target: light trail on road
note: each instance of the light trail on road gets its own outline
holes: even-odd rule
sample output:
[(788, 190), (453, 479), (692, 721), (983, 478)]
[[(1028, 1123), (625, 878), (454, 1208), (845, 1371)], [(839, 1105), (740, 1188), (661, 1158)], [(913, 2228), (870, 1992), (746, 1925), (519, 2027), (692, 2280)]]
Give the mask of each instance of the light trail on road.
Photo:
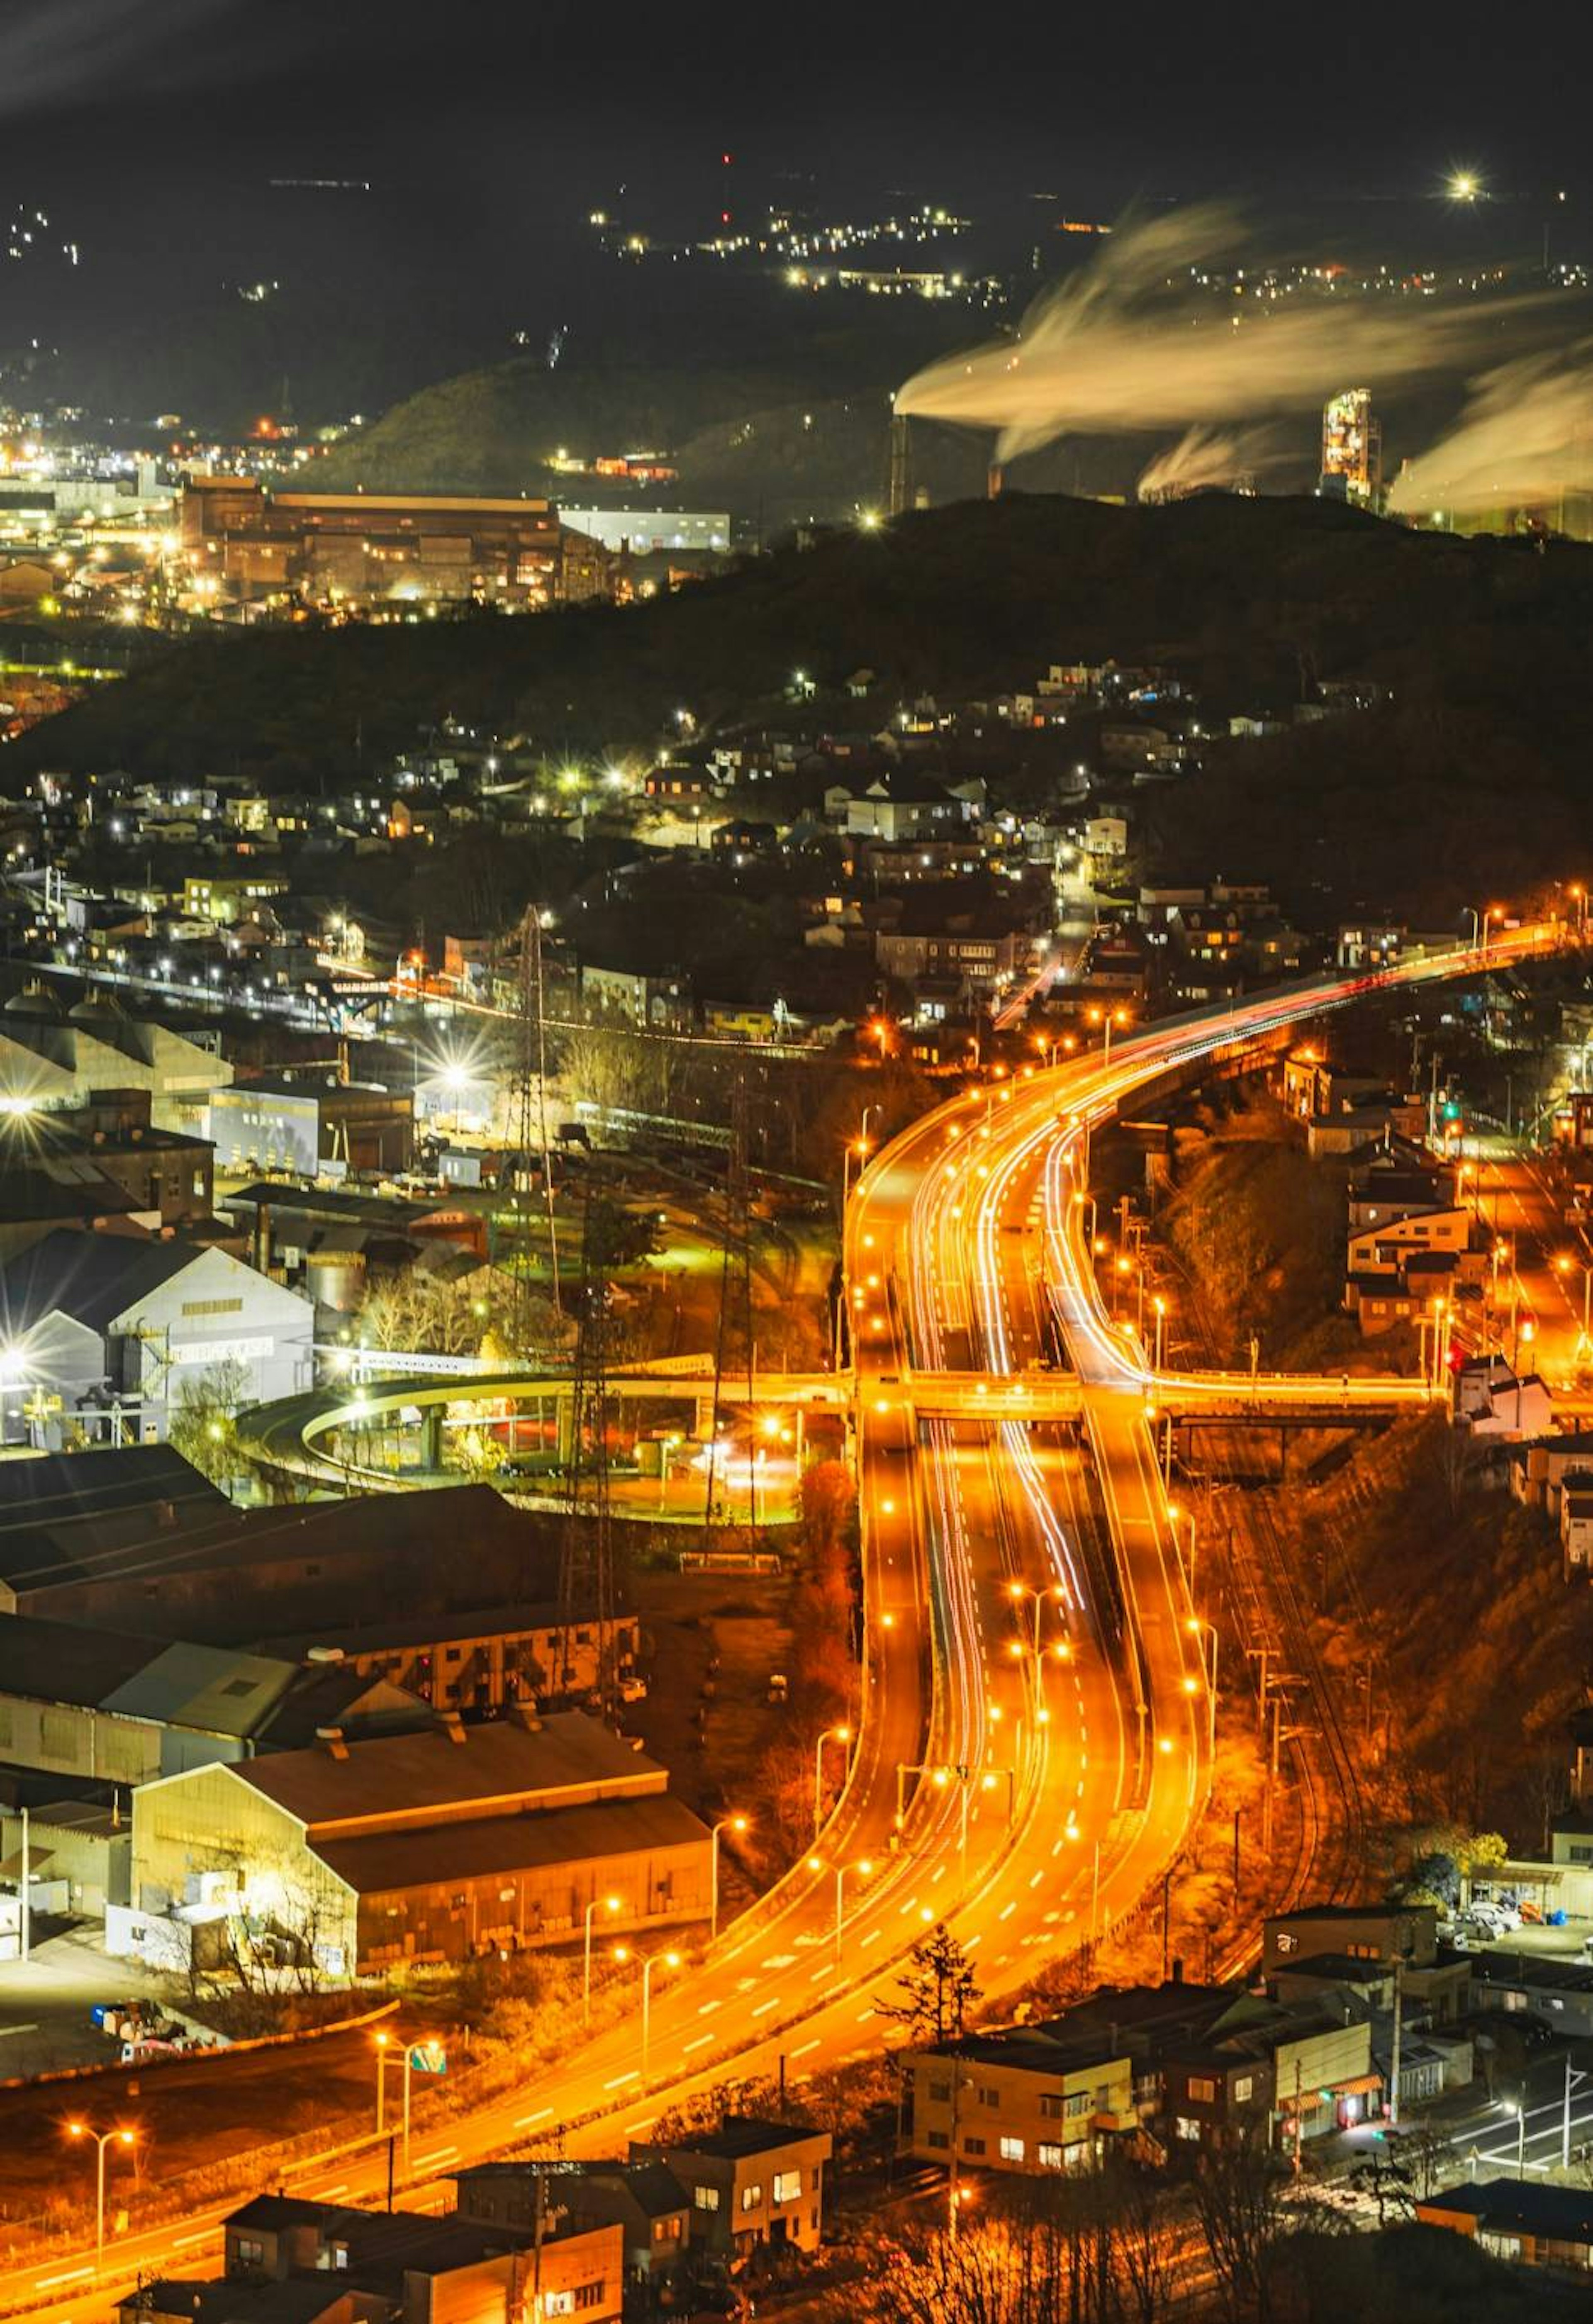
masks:
[[(854, 1351), (850, 1414), (862, 1537), (865, 1628), (856, 1743), (840, 1799), (818, 1838), (818, 1874), (800, 1865), (651, 1997), (650, 2070), (640, 2072), (630, 2018), (572, 2049), (559, 2067), (447, 2121), (449, 2169), (554, 2139), (570, 2155), (603, 2151), (691, 2095), (801, 2061), (802, 2077), (878, 2051), (875, 1997), (929, 1923), (944, 1921), (973, 1956), (986, 1996), (997, 2000), (1131, 1910), (1183, 1849), (1209, 1781), (1210, 1698), (1189, 1626), (1193, 1614), (1150, 1430), (1158, 1393), (1180, 1376), (1149, 1370), (1141, 1348), (1106, 1315), (1082, 1231), (1088, 1136), (1135, 1092), (1372, 992), (1473, 972), (1481, 957), (1469, 949), (1373, 976), (1328, 980), (1150, 1028), (1102, 1060), (1092, 1053), (935, 1109), (895, 1139), (862, 1173), (845, 1217), (844, 1286)], [(1075, 1375), (1122, 1608), (1121, 1628), (1091, 1585), (1080, 1550), (1067, 1446), (989, 1405), (992, 1384), (1010, 1380), (1015, 1316), (1032, 1314), (1037, 1284), (1052, 1302)], [(77, 2252), (0, 2275), (0, 2307), (66, 2324), (97, 2313), (139, 2274), (199, 2273), (216, 2264), (221, 2210), (214, 2204), (119, 2242), (91, 2299)], [(379, 2202), (386, 2191), (387, 2152), (358, 2146), (289, 2174), (296, 2194)], [(1008, 1591), (1011, 1584), (1066, 1592), (1068, 1658), (1032, 1652)], [(967, 1382), (921, 1419), (911, 1398), (917, 1367)], [(1557, 941), (1556, 929), (1532, 929), (1491, 943), (1489, 958), (1526, 957)], [(835, 1869), (853, 1869), (839, 1962), (834, 1947)], [(898, 1824), (898, 1769), (943, 1770), (916, 1777)], [(435, 2201), (437, 2189), (419, 2173), (405, 2201)]]

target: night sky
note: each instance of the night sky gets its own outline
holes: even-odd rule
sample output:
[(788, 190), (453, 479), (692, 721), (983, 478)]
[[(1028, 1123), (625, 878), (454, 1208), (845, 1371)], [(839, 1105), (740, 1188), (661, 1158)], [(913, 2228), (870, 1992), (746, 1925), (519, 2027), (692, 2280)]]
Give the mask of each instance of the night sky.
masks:
[[(902, 11), (824, 0), (786, 11), (703, 0), (673, 11), (629, 0), (0, 0), (0, 198), (48, 208), (54, 235), (79, 246), (76, 269), (46, 235), (38, 263), (0, 267), (0, 361), (33, 346), (38, 392), (126, 419), (174, 409), (230, 426), (246, 399), (318, 419), (380, 410), (428, 382), (567, 335), (575, 359), (731, 356), (768, 336), (769, 316), (716, 297), (705, 274), (618, 267), (597, 254), (586, 215), (602, 208), (654, 237), (692, 242), (714, 232), (726, 198), (738, 225), (757, 223), (771, 203), (853, 220), (928, 200), (972, 215), (979, 229), (956, 263), (1039, 283), (1083, 254), (1056, 223), (1220, 195), (1238, 204), (1262, 257), (1389, 261), (1401, 270), (1486, 259), (1535, 265), (1548, 226), (1555, 256), (1593, 261), (1592, 182), (1579, 107), (1553, 94), (1582, 86), (1593, 52), (1587, 11), (1436, 9), (1404, 0), (1367, 11), (1257, 5), (973, 12), (937, 1)], [(1491, 198), (1460, 211), (1442, 190), (1455, 169), (1478, 171)], [(297, 178), (370, 180), (368, 194), (280, 188)], [(239, 304), (258, 279), (281, 283), (272, 306)]]
[(787, 10), (696, 0), (675, 10), (623, 0), (0, 0), (0, 171), (13, 182), (37, 168), (88, 211), (150, 197), (130, 222), (151, 238), (192, 231), (193, 218), (158, 214), (170, 194), (299, 168), (430, 182), (447, 207), (562, 205), (620, 174), (687, 198), (708, 152), (729, 143), (753, 171), (821, 167), (840, 183), (946, 178), (957, 199), (1017, 193), (1043, 182), (1099, 208), (1142, 192), (1373, 198), (1423, 193), (1455, 162), (1478, 165), (1502, 191), (1585, 178), (1586, 125), (1564, 94), (1583, 83), (1590, 60), (1587, 10), (1395, 3), (1366, 9), (1258, 5), (991, 11), (931, 4), (899, 9), (817, 0)]

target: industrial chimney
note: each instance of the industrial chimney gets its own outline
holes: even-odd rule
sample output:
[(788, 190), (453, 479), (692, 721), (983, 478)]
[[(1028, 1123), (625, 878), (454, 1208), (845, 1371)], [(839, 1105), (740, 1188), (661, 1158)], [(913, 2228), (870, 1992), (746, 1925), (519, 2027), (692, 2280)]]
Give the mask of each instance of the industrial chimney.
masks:
[(911, 455), (910, 421), (905, 413), (895, 413), (890, 423), (887, 506), (889, 517), (895, 519), (905, 513), (913, 503)]

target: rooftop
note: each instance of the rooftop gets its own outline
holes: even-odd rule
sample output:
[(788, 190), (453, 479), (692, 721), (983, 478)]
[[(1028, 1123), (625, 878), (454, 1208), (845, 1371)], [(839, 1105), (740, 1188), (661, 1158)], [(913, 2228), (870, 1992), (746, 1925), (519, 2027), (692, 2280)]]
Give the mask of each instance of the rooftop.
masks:
[(206, 1254), (201, 1248), (179, 1239), (143, 1241), (126, 1235), (88, 1234), (56, 1229), (8, 1264), (0, 1274), (0, 1330), (18, 1338), (48, 1314), (59, 1311), (101, 1333), (131, 1306), (149, 1296)]
[(640, 1797), (611, 1797), (572, 1807), (549, 1806), (535, 1813), (495, 1813), (467, 1821), (443, 1821), (417, 1828), (379, 1831), (360, 1837), (312, 1840), (315, 1854), (358, 1895), (377, 1895), (433, 1882), (536, 1869), (709, 1842), (708, 1830), (681, 1801), (660, 1790)]
[(741, 2159), (778, 2150), (816, 2138), (828, 2138), (830, 2135), (809, 2126), (779, 2123), (754, 2116), (725, 2116), (717, 2130), (690, 2135), (670, 2143), (672, 2151), (730, 2161)]
[(283, 1753), (236, 1766), (235, 1774), (322, 1837), (349, 1834), (361, 1825), (388, 1831), (409, 1821), (470, 1805), (507, 1813), (535, 1805), (575, 1804), (566, 1795), (662, 1791), (666, 1771), (635, 1751), (598, 1721), (576, 1711), (553, 1714), (534, 1729), (511, 1719), (353, 1742), (338, 1757), (323, 1748)]
[(1469, 2215), (1491, 2232), (1516, 2233), (1570, 2243), (1593, 2244), (1593, 2193), (1582, 2190), (1502, 2176), (1483, 2183), (1459, 2183), (1441, 2189), (1417, 2202), (1418, 2215)]

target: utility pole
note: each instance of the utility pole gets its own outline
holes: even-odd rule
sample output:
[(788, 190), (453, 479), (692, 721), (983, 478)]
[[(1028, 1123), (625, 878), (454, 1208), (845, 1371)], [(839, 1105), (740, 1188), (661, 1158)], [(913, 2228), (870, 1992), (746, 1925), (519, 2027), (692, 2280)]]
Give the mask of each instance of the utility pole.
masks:
[[(562, 1313), (557, 1232), (556, 1195), (552, 1171), (547, 1102), (547, 1071), (541, 912), (535, 904), (527, 907), (521, 924), (519, 1008), (520, 1054), (517, 1062), (518, 1100), (516, 1131), (519, 1170), (526, 1172), (534, 1142), (540, 1152), (548, 1240), (552, 1299), (556, 1313)], [(529, 1189), (520, 1193), (520, 1258), (518, 1302), (523, 1342), (530, 1312), (530, 1240)]]
[[(618, 1678), (613, 1650), (615, 1597), (607, 1431), (607, 1351), (609, 1327), (609, 1290), (602, 1247), (603, 1204), (587, 1189), (583, 1213), (576, 1341), (571, 1385), (568, 1480), (559, 1565), (559, 1668), (556, 1691), (562, 1693), (568, 1686), (576, 1629), (590, 1625), (596, 1642), (596, 1689), (605, 1723), (617, 1724)], [(589, 1476), (595, 1489), (589, 1499), (585, 1489)]]
[(1401, 2059), (1403, 2024), (1403, 1979), (1405, 1956), (1396, 1953), (1394, 1967), (1393, 2026), (1389, 2115), (1390, 2128), (1397, 2129), (1399, 2123)]

